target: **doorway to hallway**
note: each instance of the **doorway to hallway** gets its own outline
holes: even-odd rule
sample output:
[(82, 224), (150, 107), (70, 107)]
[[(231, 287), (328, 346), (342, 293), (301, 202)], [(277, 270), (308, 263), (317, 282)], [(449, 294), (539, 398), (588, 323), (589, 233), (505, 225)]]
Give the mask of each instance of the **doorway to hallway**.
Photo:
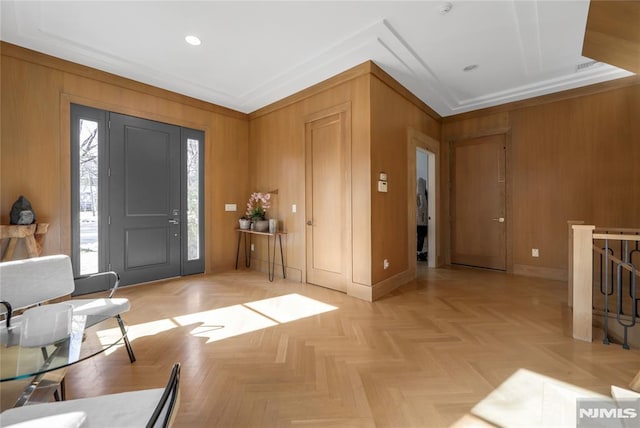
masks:
[[(432, 256), (436, 253), (435, 246), (435, 218), (436, 214), (435, 193), (435, 154), (418, 146), (416, 152), (416, 232), (417, 238), (416, 257), (418, 262), (425, 262), (431, 267), (435, 267), (434, 257)], [(429, 253), (432, 255), (430, 264)]]

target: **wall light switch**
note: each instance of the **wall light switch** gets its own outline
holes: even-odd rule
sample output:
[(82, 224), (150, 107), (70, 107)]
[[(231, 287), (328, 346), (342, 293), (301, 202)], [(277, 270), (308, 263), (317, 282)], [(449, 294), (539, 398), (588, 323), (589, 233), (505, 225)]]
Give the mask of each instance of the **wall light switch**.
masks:
[(225, 204), (225, 211), (237, 211), (237, 205), (235, 204)]
[(296, 213), (297, 212), (297, 208), (296, 204), (292, 204), (292, 209), (291, 207), (292, 213)]
[(531, 253), (532, 257), (539, 257), (539, 249), (535, 248), (532, 248)]

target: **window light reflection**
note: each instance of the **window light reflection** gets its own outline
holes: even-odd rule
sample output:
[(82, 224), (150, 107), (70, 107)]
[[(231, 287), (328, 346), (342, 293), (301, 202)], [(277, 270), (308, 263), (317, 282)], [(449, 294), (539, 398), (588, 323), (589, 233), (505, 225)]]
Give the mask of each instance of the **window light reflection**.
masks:
[[(179, 327), (198, 325), (189, 333), (196, 337), (208, 338), (206, 344), (285, 323), (332, 311), (339, 308), (308, 297), (293, 293), (267, 299), (194, 313), (128, 326), (128, 337), (131, 342), (142, 337), (155, 335)], [(98, 337), (103, 345), (110, 343), (109, 338), (120, 333), (118, 328), (98, 331)], [(124, 345), (120, 344), (107, 350), (104, 354), (109, 354)]]
[(248, 303), (244, 305), (281, 323), (285, 323), (323, 313), (335, 310), (337, 308), (311, 298), (294, 293), (290, 294), (262, 300)]

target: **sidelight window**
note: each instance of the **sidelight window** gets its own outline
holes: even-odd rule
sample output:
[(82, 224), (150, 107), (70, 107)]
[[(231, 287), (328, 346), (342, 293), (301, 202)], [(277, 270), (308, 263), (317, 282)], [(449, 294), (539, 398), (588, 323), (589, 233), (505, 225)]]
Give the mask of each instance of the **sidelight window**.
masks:
[(200, 142), (196, 139), (188, 138), (187, 141), (187, 251), (188, 261), (200, 259), (200, 203), (199, 199), (200, 179), (200, 155), (199, 150)]
[(99, 272), (99, 226), (98, 193), (99, 189), (98, 170), (99, 161), (98, 152), (99, 127), (97, 121), (83, 119), (79, 119), (79, 136), (77, 156), (78, 162), (77, 168), (79, 173), (78, 190), (79, 211), (77, 229), (79, 233), (79, 251), (79, 271), (81, 275)]

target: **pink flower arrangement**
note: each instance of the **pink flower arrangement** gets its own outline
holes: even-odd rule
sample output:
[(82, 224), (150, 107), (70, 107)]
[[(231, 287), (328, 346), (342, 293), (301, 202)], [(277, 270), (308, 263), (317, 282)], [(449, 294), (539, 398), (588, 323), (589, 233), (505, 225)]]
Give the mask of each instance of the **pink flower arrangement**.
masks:
[(266, 216), (266, 211), (270, 206), (270, 199), (271, 195), (268, 193), (255, 192), (251, 194), (251, 195), (249, 200), (247, 204), (247, 209), (245, 215), (249, 218), (256, 219), (265, 220)]

